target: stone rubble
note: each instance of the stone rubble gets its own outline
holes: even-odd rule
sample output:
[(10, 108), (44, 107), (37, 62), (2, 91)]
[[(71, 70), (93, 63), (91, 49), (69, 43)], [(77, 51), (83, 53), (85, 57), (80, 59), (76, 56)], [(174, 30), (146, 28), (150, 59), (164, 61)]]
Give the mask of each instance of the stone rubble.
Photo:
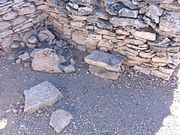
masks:
[[(30, 49), (43, 48), (43, 42), (49, 42), (50, 45), (58, 36), (50, 31), (47, 26), (53, 27), (56, 32), (61, 33), (61, 36), (80, 50), (89, 52), (98, 49), (115, 52), (127, 56), (128, 60), (124, 63), (133, 67), (141, 67), (149, 69), (151, 74), (164, 78), (162, 74), (167, 75), (162, 68), (175, 70), (180, 62), (179, 48), (180, 36), (180, 4), (179, 0), (110, 0), (112, 1), (106, 0), (101, 1), (91, 0), (93, 1), (85, 0), (63, 0), (59, 1), (49, 0), (48, 1), (44, 0), (1, 0), (0, 5), (0, 51), (2, 55), (5, 52), (10, 52), (15, 49), (21, 49), (21, 47), (26, 47)], [(160, 44), (159, 37), (163, 37), (163, 39), (169, 39), (169, 42)], [(162, 64), (161, 60), (165, 61), (168, 57), (168, 62)], [(155, 59), (159, 57), (162, 59)], [(174, 65), (170, 67), (167, 65)]]
[(54, 85), (47, 81), (45, 81), (33, 87), (32, 87), (28, 90), (24, 90), (25, 101), (24, 112), (27, 113), (31, 113), (48, 106), (51, 106), (57, 102), (61, 100), (62, 100), (63, 96), (61, 93)]

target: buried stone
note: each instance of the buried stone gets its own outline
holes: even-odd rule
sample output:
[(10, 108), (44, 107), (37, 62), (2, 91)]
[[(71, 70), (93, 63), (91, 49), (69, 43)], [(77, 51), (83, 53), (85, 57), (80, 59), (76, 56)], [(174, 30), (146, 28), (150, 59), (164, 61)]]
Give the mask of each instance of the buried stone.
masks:
[(45, 81), (33, 87), (32, 87), (28, 90), (24, 90), (25, 99), (25, 103), (24, 112), (27, 113), (31, 113), (48, 106), (51, 106), (63, 98), (63, 95), (61, 93), (54, 85), (47, 81)]
[(91, 65), (93, 65), (99, 67), (105, 68), (107, 70), (118, 72), (120, 71), (120, 66), (126, 58), (126, 57), (119, 54), (114, 54), (106, 53), (98, 51), (94, 51), (92, 52), (87, 56), (84, 58), (85, 62)]

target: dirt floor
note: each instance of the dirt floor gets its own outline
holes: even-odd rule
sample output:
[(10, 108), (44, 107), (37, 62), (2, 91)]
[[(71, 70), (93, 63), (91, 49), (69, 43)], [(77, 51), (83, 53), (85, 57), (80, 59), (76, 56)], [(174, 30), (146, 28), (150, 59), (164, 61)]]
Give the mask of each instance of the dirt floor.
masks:
[[(65, 110), (71, 113), (74, 119), (62, 132), (60, 135), (180, 135), (180, 114), (180, 95), (180, 91), (178, 88), (177, 80), (164, 81), (158, 78), (151, 76), (147, 76), (133, 71), (129, 69), (121, 73), (120, 78), (116, 81), (104, 80), (96, 77), (88, 73), (87, 65), (83, 61), (83, 57), (85, 54), (74, 50), (77, 71), (75, 73), (65, 74), (51, 74), (32, 71), (31, 67), (24, 67), (23, 64), (16, 64), (6, 56), (0, 58), (0, 135), (57, 135), (53, 129), (48, 126), (49, 119), (52, 112), (60, 108)], [(51, 107), (46, 108), (30, 115), (23, 114), (23, 106), (24, 102), (23, 91), (46, 80), (55, 85), (62, 93), (65, 97), (63, 101), (58, 103)]]

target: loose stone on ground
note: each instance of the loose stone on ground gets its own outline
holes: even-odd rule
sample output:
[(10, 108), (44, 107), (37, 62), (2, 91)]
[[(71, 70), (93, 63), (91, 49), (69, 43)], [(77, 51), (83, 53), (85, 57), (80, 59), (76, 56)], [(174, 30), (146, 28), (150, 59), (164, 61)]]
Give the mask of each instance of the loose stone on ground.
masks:
[(65, 111), (61, 109), (59, 109), (52, 113), (50, 120), (49, 125), (53, 127), (56, 132), (59, 133), (68, 125), (73, 118), (71, 114), (70, 113)]
[(61, 93), (54, 85), (47, 81), (45, 81), (33, 87), (32, 87), (28, 90), (24, 90), (25, 102), (24, 112), (27, 113), (31, 113), (37, 111), (39, 109), (43, 108), (47, 106), (51, 106), (63, 98), (63, 95)]

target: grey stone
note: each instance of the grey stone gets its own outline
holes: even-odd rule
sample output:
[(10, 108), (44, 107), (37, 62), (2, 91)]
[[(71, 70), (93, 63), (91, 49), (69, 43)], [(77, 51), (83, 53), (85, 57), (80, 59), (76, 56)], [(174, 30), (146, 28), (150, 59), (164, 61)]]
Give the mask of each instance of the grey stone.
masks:
[(123, 27), (128, 26), (132, 26), (138, 28), (143, 28), (147, 27), (147, 23), (146, 25), (142, 20), (137, 19), (125, 18), (112, 17), (110, 20), (110, 23), (112, 23), (114, 27), (122, 26)]
[(166, 3), (171, 3), (175, 0), (145, 0), (147, 3), (157, 5), (155, 4)]
[(133, 4), (131, 0), (117, 0), (121, 2), (126, 6), (131, 9), (138, 9), (138, 6)]
[(99, 10), (98, 8), (95, 12), (95, 16), (99, 17), (97, 18), (108, 19), (109, 15), (108, 14), (105, 10), (106, 9), (101, 8)]
[(133, 18), (137, 18), (138, 14), (138, 10), (132, 10), (125, 8), (123, 8), (119, 10), (118, 15), (118, 16), (127, 17)]
[(9, 0), (1, 0), (0, 3), (1, 4), (5, 3)]
[(110, 5), (106, 8), (106, 12), (107, 12), (111, 15), (118, 15), (119, 10), (125, 6), (121, 3), (115, 3), (111, 5)]
[(160, 7), (166, 10), (176, 12), (180, 12), (180, 6), (178, 2), (176, 1), (172, 2), (174, 3), (168, 4), (164, 3), (160, 4)]
[(25, 99), (25, 103), (24, 112), (27, 113), (31, 113), (48, 106), (51, 106), (63, 98), (63, 95), (61, 93), (54, 85), (47, 81), (45, 81), (33, 87), (32, 87), (28, 90), (24, 90)]
[(52, 40), (56, 37), (48, 30), (42, 30), (44, 31), (40, 31), (38, 35), (38, 38), (40, 42), (47, 41), (47, 42)]
[(159, 23), (159, 16), (161, 16), (163, 12), (163, 8), (162, 10), (159, 6), (155, 5), (151, 5), (150, 4), (149, 9), (146, 13), (146, 15), (150, 18), (152, 18), (150, 19), (156, 23)]
[(179, 36), (180, 34), (180, 26), (179, 28), (180, 24), (180, 12), (164, 12), (164, 15), (160, 18), (159, 29), (164, 32), (168, 34), (166, 35), (174, 35)]
[(34, 44), (38, 42), (38, 39), (34, 36), (33, 36), (29, 38), (28, 41), (29, 43)]
[(59, 133), (70, 123), (73, 118), (71, 114), (70, 113), (65, 111), (61, 109), (59, 109), (52, 113), (50, 120), (49, 125), (53, 127), (56, 132)]
[(90, 65), (89, 67), (89, 71), (96, 76), (97, 76), (104, 79), (117, 80), (119, 76), (119, 73), (106, 70), (106, 69), (99, 67)]
[(94, 51), (92, 52), (84, 58), (85, 62), (91, 65), (97, 66), (100, 67), (105, 68), (105, 69), (117, 72), (121, 71), (120, 70), (120, 66), (126, 58), (124, 58), (126, 57), (119, 54), (112, 54), (96, 51)]
[(98, 19), (97, 24), (98, 27), (104, 29), (112, 29), (112, 25), (109, 23), (110, 22), (102, 19)]
[(22, 54), (17, 57), (24, 61), (31, 59), (30, 58), (29, 54), (30, 53), (26, 52)]

